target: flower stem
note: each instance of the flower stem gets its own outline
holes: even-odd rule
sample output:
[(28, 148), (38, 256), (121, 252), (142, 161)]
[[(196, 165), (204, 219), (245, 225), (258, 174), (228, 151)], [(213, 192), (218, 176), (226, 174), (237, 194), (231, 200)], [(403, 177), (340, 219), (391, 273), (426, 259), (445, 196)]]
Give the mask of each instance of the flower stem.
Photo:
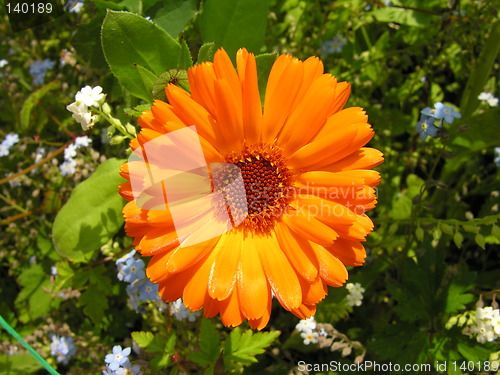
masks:
[(5, 321), (0, 314), (0, 325), (7, 330), (8, 333), (10, 334), (25, 347), (32, 356), (52, 375), (61, 375), (57, 371), (44, 360), (25, 340)]

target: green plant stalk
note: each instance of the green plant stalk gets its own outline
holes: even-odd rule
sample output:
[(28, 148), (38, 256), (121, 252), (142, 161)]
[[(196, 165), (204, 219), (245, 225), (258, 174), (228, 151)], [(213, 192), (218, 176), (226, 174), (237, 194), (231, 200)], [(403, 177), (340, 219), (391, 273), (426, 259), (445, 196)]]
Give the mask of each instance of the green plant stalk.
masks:
[(490, 30), (489, 36), (477, 59), (466, 86), (460, 105), (461, 113), (464, 118), (471, 116), (478, 106), (479, 102), (478, 96), (482, 90), (487, 81), (496, 58), (500, 50), (500, 43), (498, 42), (500, 39), (500, 22), (497, 22), (493, 24)]
[(25, 347), (32, 356), (52, 375), (61, 375), (41, 357), (26, 341), (24, 341), (22, 337), (6, 322), (0, 314), (0, 325), (7, 330), (8, 333), (10, 334)]
[(125, 138), (131, 139), (135, 138), (130, 134), (128, 133), (126, 129), (123, 125), (119, 120), (112, 117), (112, 116), (108, 115), (101, 110), (101, 108), (92, 108), (95, 112), (101, 116), (111, 125), (119, 131)]

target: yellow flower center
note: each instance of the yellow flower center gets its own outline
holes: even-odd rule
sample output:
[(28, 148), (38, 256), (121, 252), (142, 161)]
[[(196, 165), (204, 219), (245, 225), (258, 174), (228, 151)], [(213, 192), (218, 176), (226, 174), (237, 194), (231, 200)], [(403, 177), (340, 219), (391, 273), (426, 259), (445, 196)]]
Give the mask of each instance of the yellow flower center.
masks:
[[(232, 168), (224, 168), (217, 171), (218, 175), (213, 178), (214, 190), (223, 192), (226, 203), (226, 208), (230, 214), (232, 222), (237, 228), (254, 233), (269, 233), (275, 222), (284, 212), (293, 195), (293, 173), (286, 165), (280, 148), (275, 145), (254, 145), (245, 147), (241, 152), (228, 154), (225, 158), (226, 163), (234, 164)], [(237, 179), (241, 173), (241, 179)]]

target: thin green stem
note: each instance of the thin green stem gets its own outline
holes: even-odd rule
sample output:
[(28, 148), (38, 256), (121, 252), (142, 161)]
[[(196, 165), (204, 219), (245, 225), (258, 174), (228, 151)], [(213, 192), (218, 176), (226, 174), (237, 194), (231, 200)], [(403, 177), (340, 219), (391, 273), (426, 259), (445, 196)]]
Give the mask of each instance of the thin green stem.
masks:
[(52, 375), (61, 375), (57, 371), (44, 360), (25, 340), (5, 321), (0, 314), (0, 325), (7, 330), (8, 333), (10, 334), (25, 347), (32, 356)]
[(124, 136), (129, 139), (133, 139), (133, 136), (127, 132), (125, 128), (121, 123), (120, 121), (104, 113), (101, 109), (102, 108), (94, 108), (93, 106), (92, 110), (99, 114), (101, 116), (114, 127)]

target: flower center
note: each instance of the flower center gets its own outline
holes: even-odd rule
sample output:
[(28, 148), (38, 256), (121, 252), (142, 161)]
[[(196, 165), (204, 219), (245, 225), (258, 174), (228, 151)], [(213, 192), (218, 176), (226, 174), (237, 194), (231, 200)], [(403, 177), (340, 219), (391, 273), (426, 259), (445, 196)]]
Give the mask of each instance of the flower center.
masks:
[(293, 195), (293, 173), (286, 165), (280, 148), (275, 145), (254, 145), (245, 147), (241, 152), (228, 154), (225, 158), (226, 163), (233, 164), (232, 168), (224, 168), (218, 171), (219, 176), (213, 179), (215, 190), (223, 192), (226, 204), (225, 208), (230, 214), (232, 222), (236, 227), (254, 233), (267, 234), (274, 227), (274, 223), (284, 212)]

